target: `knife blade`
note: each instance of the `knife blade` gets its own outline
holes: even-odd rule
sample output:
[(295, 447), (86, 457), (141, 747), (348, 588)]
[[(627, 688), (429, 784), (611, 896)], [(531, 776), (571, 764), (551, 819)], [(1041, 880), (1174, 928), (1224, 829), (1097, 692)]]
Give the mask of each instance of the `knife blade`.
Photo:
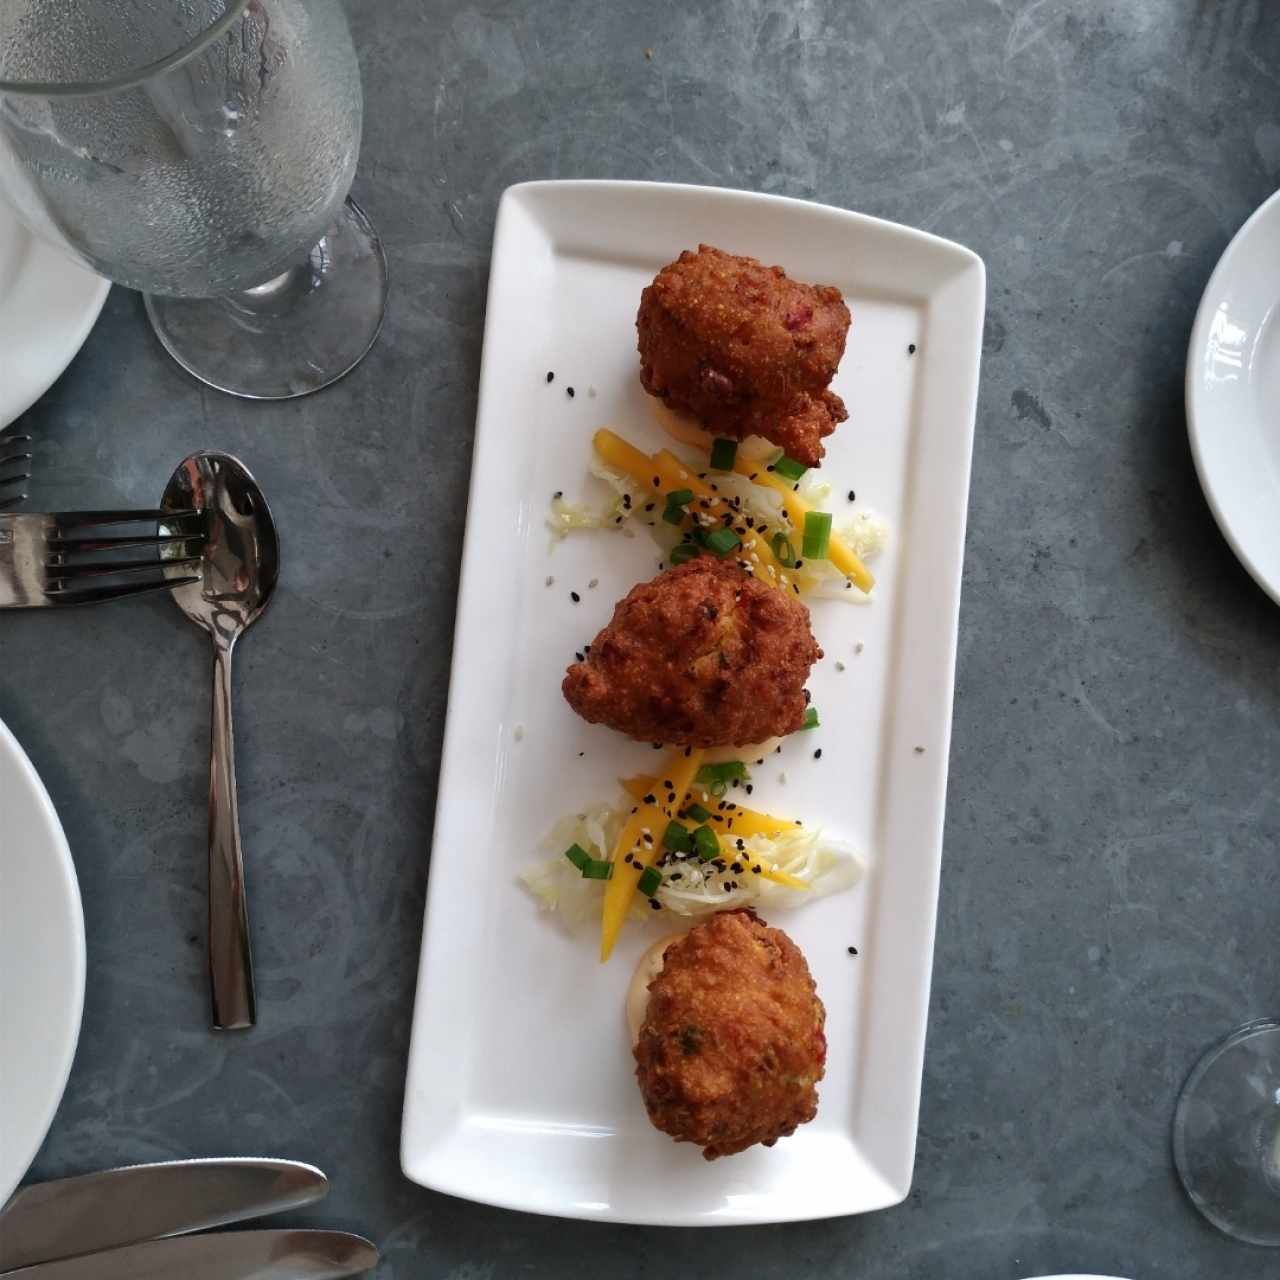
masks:
[(39, 1263), (205, 1229), (307, 1205), (325, 1196), (329, 1181), (319, 1169), (297, 1162), (273, 1159), (233, 1158), (184, 1160), (131, 1166), (28, 1186), (18, 1191), (0, 1214), (0, 1273)]
[(371, 1242), (359, 1236), (341, 1232), (306, 1230), (249, 1230), (159, 1240), (22, 1268), (9, 1274), (6, 1280), (170, 1280), (179, 1275), (184, 1280), (342, 1280), (365, 1273), (378, 1263), (378, 1251)]

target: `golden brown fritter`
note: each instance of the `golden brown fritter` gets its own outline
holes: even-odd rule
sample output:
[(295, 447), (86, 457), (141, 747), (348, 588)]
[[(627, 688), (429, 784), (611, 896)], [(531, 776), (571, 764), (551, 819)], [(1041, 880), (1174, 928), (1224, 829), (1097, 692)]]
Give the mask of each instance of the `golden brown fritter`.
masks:
[(728, 254), (705, 244), (664, 267), (643, 292), (637, 319), (642, 385), (671, 408), (691, 412), (713, 435), (740, 438), (757, 433), (783, 448), (789, 456), (809, 466), (819, 466), (824, 453), (821, 441), (848, 417), (842, 399), (827, 389), (841, 361), (851, 317), (838, 289), (791, 281), (780, 266), (766, 267), (753, 258)]
[(661, 973), (650, 983), (648, 1010), (634, 1051), (639, 1085), (652, 1124), (675, 1139), (699, 1144), (706, 1159), (736, 1153), (758, 1143), (769, 1147), (817, 1114), (816, 1086), (826, 1067), (825, 1011), (803, 955), (786, 934), (763, 923), (750, 909), (719, 913), (667, 948)]
[(797, 599), (746, 574), (736, 563), (704, 554), (633, 588), (615, 608), (611, 621), (595, 638), (585, 659), (569, 667), (561, 688), (568, 703), (588, 722), (605, 724), (643, 742), (696, 746), (743, 746), (799, 730), (807, 708), (804, 687), (811, 665), (823, 655), (811, 632), (808, 609)]

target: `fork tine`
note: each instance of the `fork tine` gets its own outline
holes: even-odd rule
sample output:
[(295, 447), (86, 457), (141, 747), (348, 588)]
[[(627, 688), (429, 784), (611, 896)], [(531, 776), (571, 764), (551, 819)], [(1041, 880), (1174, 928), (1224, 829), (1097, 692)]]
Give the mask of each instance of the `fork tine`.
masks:
[(16, 483), (20, 483), (31, 478), (31, 472), (25, 472), (4, 476), (0, 476), (0, 485), (10, 485)]
[(7, 498), (0, 498), (0, 511), (19, 505), (27, 499), (27, 494), (23, 492)]
[(174, 580), (164, 579), (152, 582), (77, 590), (47, 589), (44, 594), (49, 603), (59, 606), (87, 605), (192, 584), (199, 581), (198, 576)]
[(61, 554), (69, 554), (154, 546), (160, 548), (188, 543), (199, 543), (204, 541), (204, 532), (180, 535), (156, 535), (132, 537), (112, 537), (97, 539), (70, 539), (50, 538), (45, 545)]
[(31, 461), (34, 455), (30, 452), (17, 452), (0, 456), (0, 466), (10, 465), (15, 463)]
[(130, 574), (162, 568), (194, 569), (202, 563), (201, 558), (197, 556), (179, 559), (161, 560), (151, 558), (127, 561), (116, 561), (64, 564), (46, 563), (47, 578), (49, 582)]
[(194, 510), (118, 510), (114, 511), (75, 511), (51, 513), (51, 517), (59, 530), (114, 524), (159, 521), (172, 521), (202, 514)]

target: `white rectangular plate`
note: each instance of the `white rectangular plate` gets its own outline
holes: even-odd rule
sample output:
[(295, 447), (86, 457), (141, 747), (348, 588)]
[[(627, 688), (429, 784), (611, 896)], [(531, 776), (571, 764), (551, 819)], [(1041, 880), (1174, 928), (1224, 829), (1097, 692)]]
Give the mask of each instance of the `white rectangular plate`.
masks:
[[(984, 265), (969, 250), (916, 231), (821, 205), (725, 190), (634, 183), (550, 182), (511, 187), (502, 198), (495, 235), (461, 591), (402, 1137), (406, 1176), (438, 1191), (525, 1211), (638, 1223), (715, 1226), (835, 1216), (890, 1206), (907, 1195), (913, 1165), (937, 897), (966, 507), (985, 293)], [(813, 628), (827, 655), (809, 682), (823, 725), (793, 738), (757, 772), (753, 802), (818, 823), (865, 851), (870, 873), (856, 889), (771, 918), (804, 949), (828, 1012), (829, 1059), (817, 1119), (777, 1145), (712, 1162), (650, 1128), (638, 1092), (621, 1008), (636, 956), (660, 931), (630, 924), (609, 965), (598, 965), (595, 936), (571, 937), (516, 882), (557, 817), (617, 795), (615, 780), (659, 759), (653, 750), (576, 719), (559, 694), (564, 668), (607, 620), (618, 597), (658, 570), (651, 539), (588, 532), (553, 547), (545, 522), (553, 492), (599, 497), (588, 474), (592, 430), (607, 423), (649, 451), (666, 444), (639, 383), (634, 321), (641, 290), (662, 264), (701, 241), (783, 265), (792, 277), (839, 286), (855, 318), (835, 385), (851, 416), (826, 443), (836, 521), (865, 506), (889, 519), (893, 532), (872, 604), (814, 603)]]

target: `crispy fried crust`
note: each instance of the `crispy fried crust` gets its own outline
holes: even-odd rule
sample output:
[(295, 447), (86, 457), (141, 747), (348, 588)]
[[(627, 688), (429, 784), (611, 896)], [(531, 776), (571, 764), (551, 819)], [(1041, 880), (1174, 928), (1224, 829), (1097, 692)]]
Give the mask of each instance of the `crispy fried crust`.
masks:
[(662, 970), (649, 986), (649, 1006), (635, 1049), (637, 1079), (652, 1124), (675, 1139), (699, 1144), (707, 1160), (741, 1151), (757, 1143), (770, 1146), (816, 1116), (816, 1085), (826, 1069), (825, 1011), (804, 957), (786, 934), (763, 923), (750, 909), (717, 914), (667, 949)]
[(696, 254), (688, 251), (662, 269), (643, 293), (637, 319), (642, 385), (671, 408), (691, 412), (713, 434), (738, 438), (757, 433), (782, 447), (789, 456), (809, 466), (817, 466), (825, 453), (821, 441), (848, 417), (842, 399), (827, 389), (843, 355), (851, 316), (837, 288), (799, 283), (788, 278), (782, 269), (701, 244)]
[(615, 608), (612, 619), (592, 643), (585, 660), (569, 666), (561, 688), (567, 701), (584, 720), (609, 726), (640, 741), (704, 747), (749, 745), (799, 730), (807, 708), (804, 687), (811, 665), (823, 655), (811, 632), (808, 609), (799, 600), (744, 573), (734, 561), (701, 556), (633, 588)]

